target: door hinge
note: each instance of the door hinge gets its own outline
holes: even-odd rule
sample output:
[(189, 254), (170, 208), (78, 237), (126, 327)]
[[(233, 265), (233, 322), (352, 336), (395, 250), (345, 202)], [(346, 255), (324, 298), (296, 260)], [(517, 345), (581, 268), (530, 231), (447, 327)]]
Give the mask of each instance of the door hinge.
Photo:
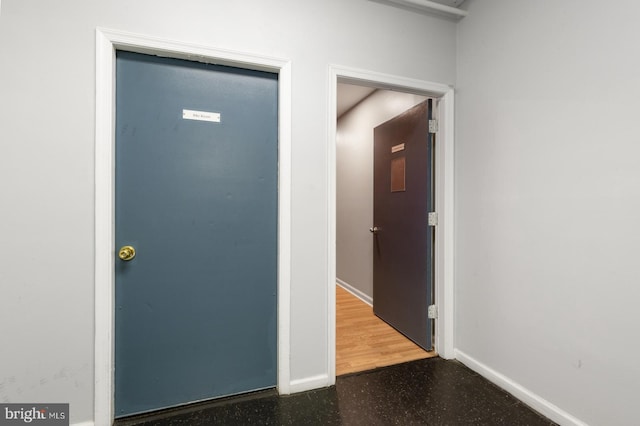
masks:
[(438, 317), (438, 313), (437, 306), (435, 305), (429, 305), (428, 308), (428, 318), (431, 319), (437, 319)]
[(433, 226), (433, 227), (437, 226), (438, 222), (438, 217), (437, 212), (429, 212), (428, 215), (428, 226)]
[(428, 120), (429, 132), (430, 133), (437, 133), (438, 131), (438, 121), (435, 119), (430, 119), (432, 120)]

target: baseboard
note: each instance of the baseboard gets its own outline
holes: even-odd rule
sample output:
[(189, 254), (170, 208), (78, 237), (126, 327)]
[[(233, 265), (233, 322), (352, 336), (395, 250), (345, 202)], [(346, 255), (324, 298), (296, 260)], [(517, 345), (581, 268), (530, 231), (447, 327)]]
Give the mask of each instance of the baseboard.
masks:
[(319, 375), (313, 376), (303, 379), (293, 380), (290, 383), (290, 389), (291, 393), (296, 393), (330, 386), (329, 385), (329, 378), (327, 374), (323, 374)]
[(372, 297), (367, 295), (363, 292), (342, 280), (336, 278), (336, 283), (341, 287), (350, 293), (370, 306), (374, 303)]
[(94, 421), (84, 421), (86, 422), (72, 423), (71, 426), (93, 426), (95, 425)]
[(489, 380), (538, 412), (555, 422), (563, 426), (588, 426), (586, 423), (580, 420), (509, 378), (478, 361), (456, 348), (455, 353), (455, 358), (469, 368)]

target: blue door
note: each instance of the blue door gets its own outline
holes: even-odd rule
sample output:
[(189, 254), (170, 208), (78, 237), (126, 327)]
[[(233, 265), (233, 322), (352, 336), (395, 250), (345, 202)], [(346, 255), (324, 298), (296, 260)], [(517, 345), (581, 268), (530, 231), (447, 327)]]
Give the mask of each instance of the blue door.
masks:
[(433, 184), (432, 147), (434, 135), (429, 133), (429, 121), (431, 114), (431, 100), (427, 100), (384, 123), (374, 129), (374, 226), (371, 230), (374, 236), (373, 310), (375, 314), (426, 350), (432, 350), (432, 334), (433, 320), (428, 318), (428, 308), (433, 298), (433, 228), (428, 225), (428, 212), (433, 211)]
[(277, 106), (278, 80), (275, 74), (118, 51), (116, 61), (116, 243), (115, 278), (115, 404), (116, 418), (208, 399), (276, 386), (277, 306)]

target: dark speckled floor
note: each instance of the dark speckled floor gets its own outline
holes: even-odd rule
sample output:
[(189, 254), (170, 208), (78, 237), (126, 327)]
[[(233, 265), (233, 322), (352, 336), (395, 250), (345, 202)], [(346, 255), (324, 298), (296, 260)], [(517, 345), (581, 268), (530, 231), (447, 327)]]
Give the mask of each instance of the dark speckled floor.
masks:
[(458, 362), (433, 358), (340, 377), (334, 387), (281, 397), (270, 391), (194, 405), (182, 409), (170, 410), (152, 415), (118, 420), (115, 426), (224, 425), (445, 425), (524, 425), (529, 426), (554, 424)]

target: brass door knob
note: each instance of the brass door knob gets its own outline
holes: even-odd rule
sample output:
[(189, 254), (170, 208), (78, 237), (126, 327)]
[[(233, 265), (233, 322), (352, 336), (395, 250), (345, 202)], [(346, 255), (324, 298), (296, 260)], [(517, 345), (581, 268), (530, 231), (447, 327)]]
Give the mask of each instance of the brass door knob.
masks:
[(118, 256), (121, 260), (125, 261), (129, 261), (133, 259), (135, 257), (136, 253), (134, 247), (130, 246), (124, 246), (118, 251)]

